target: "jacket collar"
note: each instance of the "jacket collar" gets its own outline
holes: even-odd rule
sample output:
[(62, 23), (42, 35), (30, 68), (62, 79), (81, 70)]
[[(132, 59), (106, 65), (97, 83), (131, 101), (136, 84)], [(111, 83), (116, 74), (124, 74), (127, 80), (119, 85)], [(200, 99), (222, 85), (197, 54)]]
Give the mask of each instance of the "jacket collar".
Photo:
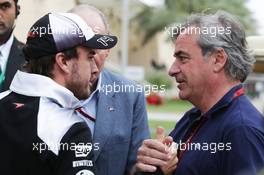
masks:
[[(112, 79), (111, 72), (110, 74), (107, 70), (103, 69), (103, 71), (101, 73), (101, 79), (99, 91), (99, 95), (103, 95), (103, 94), (111, 97), (114, 96), (115, 93), (113, 87), (114, 89), (114, 85), (115, 81)], [(110, 89), (107, 88), (110, 87)]]
[(74, 109), (81, 106), (81, 102), (77, 99), (71, 91), (55, 82), (51, 78), (44, 76), (41, 75), (28, 73), (20, 71), (17, 71), (12, 82), (10, 86), (10, 90), (16, 93), (28, 96), (42, 97), (46, 97), (50, 99), (64, 108), (69, 108)]
[(202, 115), (202, 112), (197, 108), (193, 108), (190, 112), (189, 110), (190, 115), (190, 119), (191, 121), (199, 119), (197, 120), (199, 120), (201, 116), (204, 116), (208, 118), (209, 119), (213, 117), (214, 116), (213, 114), (226, 107), (230, 105), (233, 100), (233, 98), (235, 94), (239, 89), (243, 88), (243, 86), (244, 85), (240, 84), (238, 85), (237, 85), (232, 88), (217, 102), (209, 111)]

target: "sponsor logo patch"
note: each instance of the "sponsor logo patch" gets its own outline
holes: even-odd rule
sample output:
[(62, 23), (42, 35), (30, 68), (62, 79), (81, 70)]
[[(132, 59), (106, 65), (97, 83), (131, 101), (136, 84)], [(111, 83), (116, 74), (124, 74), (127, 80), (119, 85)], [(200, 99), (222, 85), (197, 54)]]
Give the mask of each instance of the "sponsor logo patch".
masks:
[(94, 173), (88, 170), (83, 170), (79, 171), (76, 175), (94, 175)]
[(92, 144), (79, 144), (75, 146), (75, 156), (78, 157), (87, 157), (90, 152), (91, 152), (92, 148)]
[(73, 167), (83, 167), (84, 166), (89, 167), (93, 166), (93, 162), (90, 160), (81, 160), (79, 161), (73, 161), (72, 164), (73, 162)]
[(26, 104), (18, 103), (12, 103), (15, 105), (15, 109), (18, 109), (24, 106)]

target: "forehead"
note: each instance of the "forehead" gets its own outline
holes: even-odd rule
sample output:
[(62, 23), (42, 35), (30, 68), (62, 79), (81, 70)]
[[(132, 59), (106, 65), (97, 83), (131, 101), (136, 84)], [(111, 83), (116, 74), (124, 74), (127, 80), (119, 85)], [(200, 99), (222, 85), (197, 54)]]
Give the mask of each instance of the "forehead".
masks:
[(198, 35), (194, 33), (182, 32), (182, 34), (180, 34), (177, 38), (175, 42), (175, 50), (178, 51), (178, 50), (185, 51), (189, 51), (193, 49), (195, 47), (199, 47), (199, 45), (197, 43), (197, 39)]
[(0, 0), (0, 4), (2, 4), (8, 2), (12, 4), (16, 3), (13, 1), (15, 0)]
[(95, 33), (104, 34), (106, 33), (106, 29), (105, 28), (104, 23), (100, 15), (97, 13), (91, 10), (90, 11), (84, 12), (79, 12), (79, 14), (85, 21), (93, 30)]

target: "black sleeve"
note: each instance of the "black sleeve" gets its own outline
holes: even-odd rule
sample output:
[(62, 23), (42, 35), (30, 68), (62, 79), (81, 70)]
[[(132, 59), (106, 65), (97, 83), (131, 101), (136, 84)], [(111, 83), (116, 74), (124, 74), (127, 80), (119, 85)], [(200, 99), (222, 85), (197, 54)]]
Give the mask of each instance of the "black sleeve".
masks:
[(53, 175), (83, 175), (81, 174), (94, 175), (95, 173), (95, 169), (93, 161), (92, 137), (91, 134), (89, 127), (84, 123), (77, 123), (72, 126), (64, 136), (61, 141), (57, 164), (56, 167), (56, 171)]

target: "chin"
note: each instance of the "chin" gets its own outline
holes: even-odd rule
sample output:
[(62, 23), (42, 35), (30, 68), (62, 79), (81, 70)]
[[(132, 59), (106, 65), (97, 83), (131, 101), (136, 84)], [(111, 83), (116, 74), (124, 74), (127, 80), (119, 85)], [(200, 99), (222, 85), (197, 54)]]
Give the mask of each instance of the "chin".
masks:
[(187, 100), (188, 99), (188, 95), (183, 92), (179, 92), (179, 98), (182, 100)]

